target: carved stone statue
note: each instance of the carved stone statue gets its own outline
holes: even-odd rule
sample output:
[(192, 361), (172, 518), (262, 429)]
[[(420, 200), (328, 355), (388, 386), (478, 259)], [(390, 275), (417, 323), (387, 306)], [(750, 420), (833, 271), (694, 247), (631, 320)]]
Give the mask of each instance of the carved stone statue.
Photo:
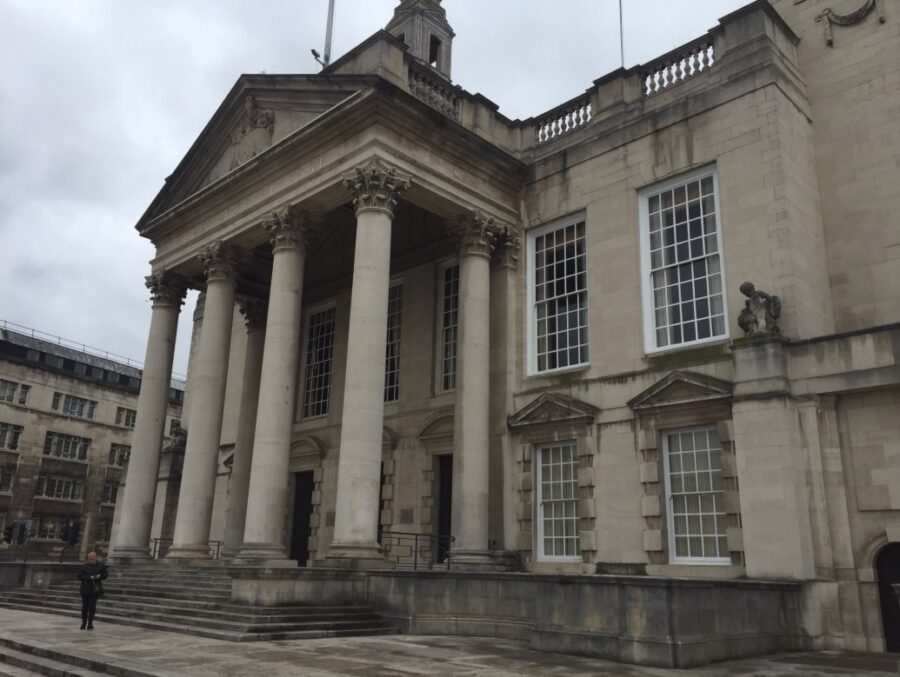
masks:
[[(771, 295), (759, 290), (750, 282), (744, 282), (740, 287), (741, 293), (745, 295), (747, 299), (738, 319), (738, 324), (746, 335), (769, 334), (775, 335), (780, 333), (779, 321), (782, 305), (780, 298), (775, 295)], [(760, 315), (765, 320), (764, 328), (760, 330)]]

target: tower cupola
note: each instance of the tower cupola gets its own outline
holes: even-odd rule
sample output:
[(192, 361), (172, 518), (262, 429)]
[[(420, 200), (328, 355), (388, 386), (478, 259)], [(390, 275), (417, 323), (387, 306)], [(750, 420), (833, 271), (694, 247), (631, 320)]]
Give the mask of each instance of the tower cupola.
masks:
[(387, 31), (405, 43), (409, 48), (409, 54), (419, 61), (430, 66), (449, 80), (451, 73), (451, 56), (452, 40), (455, 35), (446, 18), (446, 12), (441, 4), (441, 0), (402, 0), (394, 12), (394, 16), (386, 27)]

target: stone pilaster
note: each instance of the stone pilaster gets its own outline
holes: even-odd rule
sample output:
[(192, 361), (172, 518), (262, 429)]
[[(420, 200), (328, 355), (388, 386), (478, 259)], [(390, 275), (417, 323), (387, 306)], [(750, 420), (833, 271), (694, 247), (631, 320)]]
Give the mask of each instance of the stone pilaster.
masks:
[(489, 431), (490, 381), (490, 264), (496, 235), (493, 219), (475, 211), (461, 218), (454, 230), (459, 242), (459, 323), (454, 423), (452, 523), (455, 540), (452, 547), (452, 559), (455, 566), (478, 566), (491, 564), (489, 549), (490, 435)]
[(145, 279), (152, 297), (152, 314), (132, 445), (125, 486), (118, 512), (118, 527), (111, 554), (118, 561), (149, 558), (149, 544), (154, 505), (155, 489), (166, 416), (178, 317), (187, 287), (181, 278), (170, 273), (158, 272)]
[(308, 214), (294, 206), (277, 211), (266, 224), (273, 250), (273, 265), (261, 370), (243, 542), (238, 558), (251, 561), (267, 560), (288, 563), (284, 542), (284, 525), (287, 500), (291, 431), (294, 419), (299, 355), (303, 284), (307, 245), (313, 226)]
[(198, 253), (198, 259), (203, 267), (207, 283), (205, 311), (197, 357), (195, 403), (191, 410), (172, 549), (168, 552), (167, 558), (209, 558), (208, 542), (217, 468), (226, 379), (234, 306), (237, 254), (230, 246), (220, 242), (204, 248)]
[(247, 339), (242, 379), (242, 388), (226, 510), (223, 555), (230, 558), (236, 555), (243, 541), (257, 410), (264, 346), (266, 315), (266, 303), (258, 299), (243, 299), (239, 305), (247, 330)]
[(357, 226), (341, 434), (334, 536), (327, 556), (331, 564), (344, 563), (354, 566), (381, 560), (377, 536), (377, 522), (380, 475), (382, 452), (384, 363), (390, 268), (390, 249), (392, 221), (397, 200), (409, 188), (409, 178), (377, 161), (372, 161), (344, 179), (344, 185), (351, 192), (356, 210)]

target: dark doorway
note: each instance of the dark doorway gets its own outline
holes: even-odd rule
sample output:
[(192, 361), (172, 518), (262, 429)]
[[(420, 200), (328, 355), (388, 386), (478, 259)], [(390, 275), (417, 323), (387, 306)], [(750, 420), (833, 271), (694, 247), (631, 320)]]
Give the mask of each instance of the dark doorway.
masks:
[[(438, 536), (447, 537), (451, 536), (451, 515), (453, 460), (452, 455), (440, 455), (436, 457), (437, 466), (436, 481), (436, 504), (437, 512), (435, 522)], [(435, 552), (436, 562), (442, 562), (446, 560), (448, 548), (448, 542), (440, 542)]]
[(892, 585), (900, 584), (900, 543), (891, 543), (881, 550), (876, 560), (876, 573), (880, 598), (884, 633), (886, 645), (886, 651), (900, 653), (900, 605)]
[(314, 486), (314, 471), (295, 473), (295, 492), (294, 515), (290, 554), (290, 558), (297, 560), (299, 566), (306, 566), (309, 558), (309, 536), (312, 507), (312, 497)]

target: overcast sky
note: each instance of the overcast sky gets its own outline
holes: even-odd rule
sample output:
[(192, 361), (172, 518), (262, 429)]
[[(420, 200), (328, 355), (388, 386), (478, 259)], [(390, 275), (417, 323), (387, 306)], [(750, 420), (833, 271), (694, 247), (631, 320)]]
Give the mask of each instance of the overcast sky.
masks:
[[(136, 359), (143, 359), (150, 316), (149, 298), (143, 283), (153, 245), (136, 235), (136, 222), (241, 73), (309, 73), (318, 70), (309, 49), (323, 50), (326, 0), (0, 0), (0, 318)], [(542, 112), (584, 91), (594, 80), (619, 66), (617, 0), (444, 0), (454, 30), (453, 79), (470, 92), (479, 92), (496, 102), (507, 117), (525, 118)], [(626, 66), (643, 63), (707, 31), (721, 17), (750, 0), (624, 0)], [(336, 0), (334, 55), (335, 59), (386, 24), (398, 0)], [(185, 373), (191, 314), (197, 294), (192, 292), (182, 313), (175, 370)]]

